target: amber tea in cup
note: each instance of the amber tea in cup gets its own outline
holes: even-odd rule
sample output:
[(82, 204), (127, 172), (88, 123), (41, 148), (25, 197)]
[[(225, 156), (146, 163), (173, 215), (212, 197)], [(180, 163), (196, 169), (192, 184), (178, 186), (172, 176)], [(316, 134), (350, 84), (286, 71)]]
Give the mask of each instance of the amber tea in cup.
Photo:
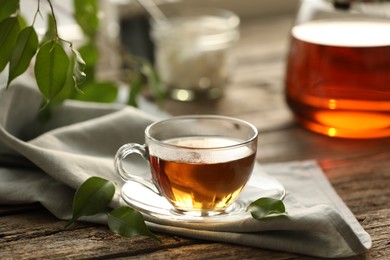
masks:
[[(187, 116), (173, 118), (157, 122), (149, 126), (145, 131), (145, 145), (133, 144), (126, 144), (119, 149), (115, 158), (116, 172), (126, 181), (130, 180), (137, 181), (168, 200), (177, 211), (187, 214), (205, 216), (218, 214), (222, 212), (235, 201), (251, 176), (255, 161), (257, 146), (257, 129), (247, 122), (237, 119), (219, 116)], [(131, 153), (141, 154), (150, 163), (151, 180), (146, 180), (129, 173), (123, 168), (122, 160)]]

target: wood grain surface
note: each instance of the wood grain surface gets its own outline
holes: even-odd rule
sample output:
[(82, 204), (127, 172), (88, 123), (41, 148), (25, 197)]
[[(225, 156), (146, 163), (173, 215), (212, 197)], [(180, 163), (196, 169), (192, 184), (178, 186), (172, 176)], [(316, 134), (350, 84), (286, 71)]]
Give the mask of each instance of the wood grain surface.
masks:
[[(217, 114), (233, 116), (247, 120), (256, 125), (260, 131), (258, 158), (259, 163), (284, 162), (294, 160), (313, 159), (317, 160), (337, 192), (353, 212), (358, 220), (373, 239), (373, 247), (367, 254), (346, 259), (390, 259), (390, 138), (367, 140), (351, 140), (332, 138), (312, 133), (295, 124), (291, 113), (284, 102), (283, 89), (283, 78), (286, 52), (288, 43), (288, 31), (292, 22), (292, 17), (267, 17), (243, 21), (241, 29), (241, 39), (234, 50), (236, 65), (231, 81), (227, 87), (223, 98), (215, 101), (184, 102), (170, 101), (166, 102), (163, 109), (174, 115), (193, 114)], [(65, 222), (58, 220), (37, 203), (32, 205), (0, 205), (0, 259), (163, 259), (314, 259), (310, 257), (228, 244), (203, 241), (163, 234), (156, 234), (162, 240), (161, 244), (151, 239), (141, 237), (126, 239), (111, 233), (107, 227), (93, 224), (78, 223), (70, 229), (64, 229)]]

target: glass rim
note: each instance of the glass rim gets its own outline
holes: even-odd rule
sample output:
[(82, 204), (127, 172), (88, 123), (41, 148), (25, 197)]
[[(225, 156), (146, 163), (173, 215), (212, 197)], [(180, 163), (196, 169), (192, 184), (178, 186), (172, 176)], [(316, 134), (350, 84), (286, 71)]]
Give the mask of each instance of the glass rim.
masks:
[[(157, 121), (153, 123), (146, 127), (145, 132), (145, 138), (160, 146), (171, 148), (177, 148), (185, 150), (220, 150), (238, 148), (246, 145), (254, 141), (258, 138), (259, 133), (257, 128), (252, 124), (244, 120), (232, 117), (227, 116), (213, 115), (187, 115), (185, 116), (177, 116)], [(231, 145), (227, 145), (215, 147), (196, 147), (182, 146), (173, 144), (165, 143), (159, 140), (152, 136), (151, 136), (150, 132), (151, 128), (158, 126), (159, 124), (163, 124), (171, 121), (188, 120), (192, 119), (210, 120), (217, 120), (235, 122), (247, 127), (247, 128), (252, 130), (253, 133), (250, 138), (243, 140), (236, 144)]]
[[(216, 7), (189, 6), (185, 6), (180, 9), (179, 13), (177, 9), (165, 11), (165, 15), (166, 15), (168, 19), (198, 18), (204, 16), (210, 16), (222, 19), (226, 22), (227, 29), (234, 29), (238, 27), (241, 21), (239, 16), (235, 12), (228, 9)], [(152, 26), (160, 26), (164, 23), (157, 23), (152, 20)], [(166, 23), (165, 26), (169, 26)]]
[[(193, 36), (200, 42), (207, 42), (208, 45), (217, 45), (236, 42), (239, 38), (239, 32), (240, 18), (236, 13), (227, 9), (219, 8), (209, 8), (196, 6), (191, 8), (185, 7), (178, 13), (174, 12), (173, 14), (167, 13), (167, 17), (174, 20), (177, 19), (199, 19), (202, 17), (207, 16), (217, 18), (222, 20), (225, 27), (220, 29), (217, 31), (201, 34), (197, 34)], [(171, 40), (170, 43), (177, 43), (183, 41), (189, 37), (184, 37), (172, 29), (172, 25), (168, 23), (158, 23), (152, 20), (151, 25), (151, 30), (150, 35), (154, 42), (157, 44), (163, 40)]]

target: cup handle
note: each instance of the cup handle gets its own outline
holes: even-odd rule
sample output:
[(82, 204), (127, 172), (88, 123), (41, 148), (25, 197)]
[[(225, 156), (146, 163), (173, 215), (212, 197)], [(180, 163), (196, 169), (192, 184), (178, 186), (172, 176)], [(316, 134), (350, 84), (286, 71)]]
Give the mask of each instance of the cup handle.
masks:
[(136, 175), (130, 173), (125, 170), (123, 166), (123, 160), (129, 155), (133, 153), (139, 154), (143, 159), (149, 162), (148, 154), (148, 150), (146, 145), (141, 145), (134, 143), (129, 143), (120, 147), (117, 152), (114, 159), (114, 165), (116, 171), (124, 181), (133, 181), (138, 183), (147, 188), (156, 194), (162, 196), (157, 186), (153, 182), (152, 180), (148, 180)]

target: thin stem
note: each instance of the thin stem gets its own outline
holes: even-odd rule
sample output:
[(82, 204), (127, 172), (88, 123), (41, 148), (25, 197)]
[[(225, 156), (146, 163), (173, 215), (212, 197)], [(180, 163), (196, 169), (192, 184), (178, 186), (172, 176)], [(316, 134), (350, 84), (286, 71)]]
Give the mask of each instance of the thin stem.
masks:
[(38, 14), (42, 17), (42, 15), (40, 11), (40, 0), (38, 0), (37, 3), (37, 10), (35, 14), (33, 19), (32, 26), (35, 24), (36, 18)]
[(72, 42), (66, 40), (61, 38), (59, 35), (58, 31), (58, 27), (56, 18), (53, 6), (51, 0), (47, 0), (48, 3), (50, 7), (53, 18), (53, 20), (55, 31), (56, 39), (54, 40), (59, 40), (67, 43), (72, 48), (73, 45)]
[(48, 3), (50, 7), (53, 18), (54, 27), (55, 31), (56, 38), (59, 39), (57, 24), (57, 22), (53, 6), (51, 2), (51, 0), (47, 0)]

